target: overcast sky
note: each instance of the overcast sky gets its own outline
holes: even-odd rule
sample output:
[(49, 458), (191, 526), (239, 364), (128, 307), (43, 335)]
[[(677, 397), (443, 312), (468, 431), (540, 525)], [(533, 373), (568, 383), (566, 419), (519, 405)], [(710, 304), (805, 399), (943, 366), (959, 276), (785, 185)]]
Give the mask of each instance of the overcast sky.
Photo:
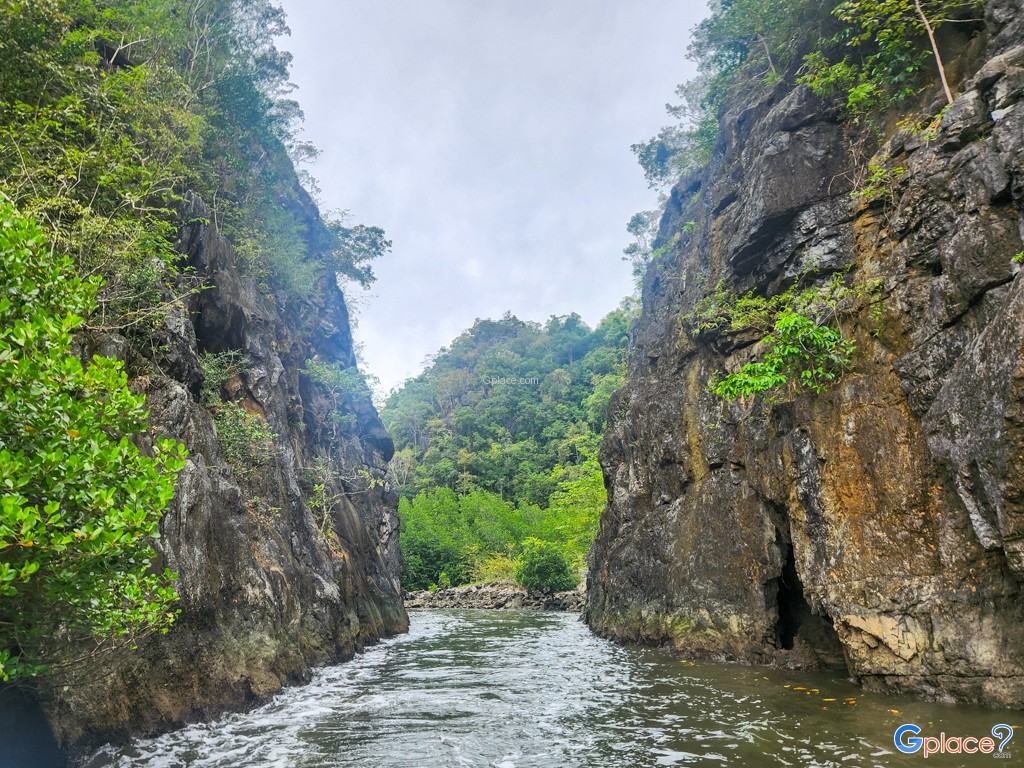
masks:
[(666, 0), (282, 0), (293, 35), (282, 45), (294, 54), (292, 79), (299, 87), (296, 96), (306, 114), (304, 137), (323, 151), (312, 170), (322, 189), (321, 208), (350, 210), (351, 222), (382, 226), (393, 243), (393, 252), (376, 263), (377, 281), (358, 310), (357, 340), (363, 343), (367, 370), (380, 378), (385, 392), (422, 370), (424, 360), (482, 317), (497, 318), (507, 310), (528, 321), (577, 311), (592, 327), (633, 289), (621, 250), (631, 240), (624, 226), (633, 212), (654, 207), (656, 200), (628, 146), (654, 135), (669, 119), (664, 110), (678, 83), (693, 75), (692, 63), (684, 57), (690, 30), (705, 13), (705, 3)]

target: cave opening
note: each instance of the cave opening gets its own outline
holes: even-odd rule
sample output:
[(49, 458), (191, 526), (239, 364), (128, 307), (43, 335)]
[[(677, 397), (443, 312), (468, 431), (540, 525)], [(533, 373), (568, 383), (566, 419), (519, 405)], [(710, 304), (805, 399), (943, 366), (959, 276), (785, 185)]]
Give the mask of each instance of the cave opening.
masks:
[(831, 619), (827, 614), (819, 615), (813, 611), (806, 598), (803, 585), (797, 572), (794, 551), (791, 543), (785, 542), (785, 562), (778, 578), (774, 580), (777, 617), (775, 628), (775, 640), (777, 648), (788, 651), (795, 650), (814, 665), (825, 669), (840, 670), (848, 669), (844, 651)]

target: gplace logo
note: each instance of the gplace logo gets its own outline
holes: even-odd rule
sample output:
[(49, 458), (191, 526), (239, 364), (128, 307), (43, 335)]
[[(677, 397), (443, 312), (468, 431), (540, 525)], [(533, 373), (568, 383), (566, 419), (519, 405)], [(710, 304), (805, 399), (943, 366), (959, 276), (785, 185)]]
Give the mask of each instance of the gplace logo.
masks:
[(996, 724), (991, 730), (992, 737), (947, 737), (943, 731), (939, 736), (920, 737), (921, 728), (914, 724), (904, 724), (894, 732), (894, 742), (897, 749), (904, 754), (913, 754), (920, 751), (925, 758), (935, 754), (992, 754), (996, 757), (1008, 758), (1012, 754), (1003, 750), (1014, 734), (1013, 728), (1005, 724)]

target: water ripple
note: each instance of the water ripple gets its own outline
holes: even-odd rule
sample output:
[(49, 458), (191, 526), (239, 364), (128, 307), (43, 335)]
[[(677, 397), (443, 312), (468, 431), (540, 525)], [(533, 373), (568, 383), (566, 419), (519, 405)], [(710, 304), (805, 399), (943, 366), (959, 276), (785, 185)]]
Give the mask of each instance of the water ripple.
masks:
[[(728, 666), (684, 666), (660, 651), (622, 648), (593, 637), (573, 615), (526, 612), (414, 611), (410, 633), (373, 647), (348, 664), (319, 670), (309, 685), (287, 690), (261, 709), (96, 754), (87, 768), (325, 768), (329, 767), (416, 768), (471, 766), (475, 768), (628, 768), (632, 766), (808, 766), (834, 768), (917, 765), (922, 757), (897, 755), (891, 748), (891, 732), (903, 722), (929, 723), (965, 735), (984, 735), (992, 727), (992, 713), (867, 695), (840, 678)], [(928, 764), (945, 768), (964, 765), (956, 757), (931, 757)]]

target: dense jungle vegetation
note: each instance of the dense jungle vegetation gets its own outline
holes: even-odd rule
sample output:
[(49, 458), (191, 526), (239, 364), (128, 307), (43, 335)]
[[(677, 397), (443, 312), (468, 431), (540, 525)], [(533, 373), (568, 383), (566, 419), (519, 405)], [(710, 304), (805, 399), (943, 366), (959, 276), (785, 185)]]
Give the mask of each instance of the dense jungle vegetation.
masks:
[(605, 503), (604, 486), (596, 455), (609, 401), (623, 381), (623, 360), (635, 303), (630, 299), (592, 330), (576, 315), (553, 317), (544, 325), (522, 321), (508, 314), (498, 320), (480, 320), (435, 356), (426, 370), (388, 398), (382, 416), (398, 450), (390, 468), (401, 491), (403, 586), (413, 589), (478, 580), (511, 579), (524, 551), (529, 562), (542, 548), (560, 553), (577, 574), (566, 587), (575, 584), (596, 529), (598, 516)]

